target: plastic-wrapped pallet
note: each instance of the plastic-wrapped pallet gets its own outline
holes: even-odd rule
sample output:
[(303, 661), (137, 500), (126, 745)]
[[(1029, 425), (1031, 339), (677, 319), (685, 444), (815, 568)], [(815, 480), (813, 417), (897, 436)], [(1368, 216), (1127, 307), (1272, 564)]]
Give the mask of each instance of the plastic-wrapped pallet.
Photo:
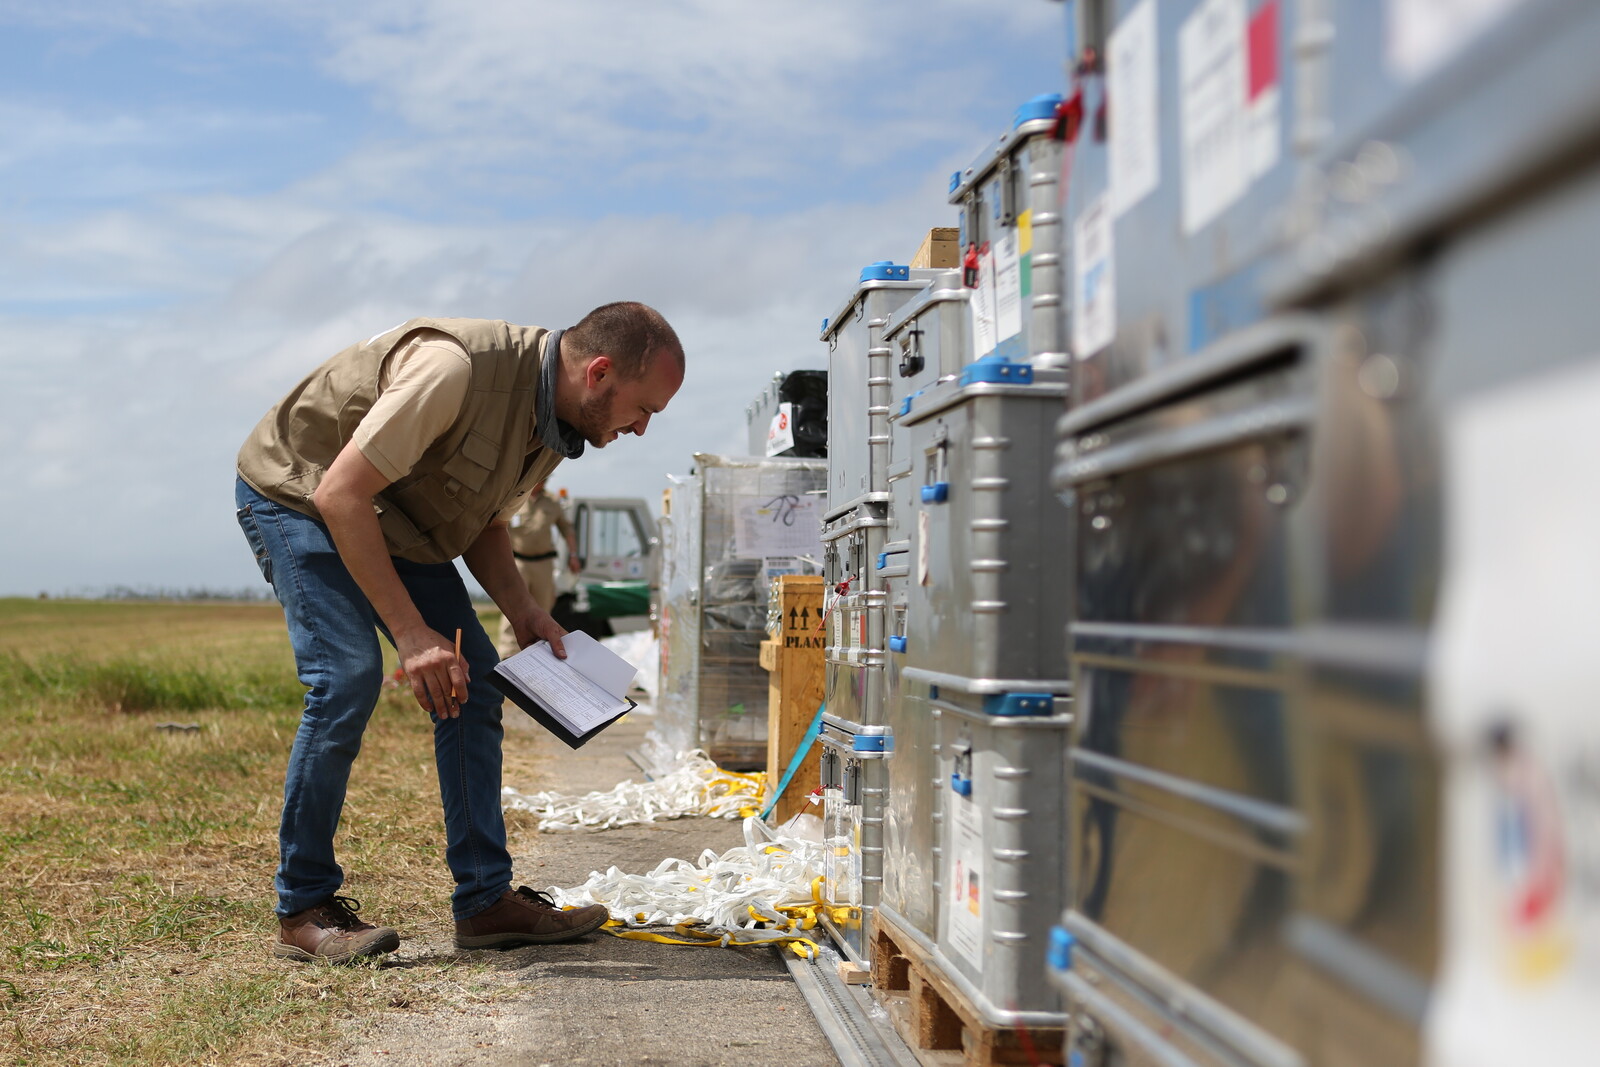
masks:
[(759, 664), (759, 644), (764, 638), (770, 578), (777, 573), (817, 573), (821, 554), (819, 518), (827, 468), (824, 461), (788, 458), (758, 459), (696, 454), (696, 474), (675, 480), (664, 542), (662, 677), (657, 733), (665, 748), (675, 751), (701, 749), (721, 766), (738, 769), (763, 767), (766, 759), (766, 719), (769, 677)]

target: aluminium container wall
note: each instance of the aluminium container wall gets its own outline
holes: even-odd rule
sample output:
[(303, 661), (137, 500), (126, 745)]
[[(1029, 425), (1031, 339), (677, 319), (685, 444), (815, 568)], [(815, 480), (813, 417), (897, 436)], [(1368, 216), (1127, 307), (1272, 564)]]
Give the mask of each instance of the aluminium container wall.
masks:
[(1073, 867), (1065, 931), (1077, 940), (1062, 978), (1082, 1033), (1105, 1032), (1110, 1047), (1140, 1063), (1138, 1034), (1168, 1034), (1171, 1051), (1201, 1063), (1294, 1064), (1297, 1014), (1288, 936), (1306, 827), (1294, 770), (1304, 729), (1295, 704), (1297, 620), (1312, 537), (1310, 448), (1321, 337), (1314, 323), (1297, 319), (1263, 324), (1240, 335), (1226, 357), (1169, 369), (1139, 408), (1118, 407), (1127, 395), (1105, 397), (1066, 416), (1056, 481), (1076, 497), (1076, 603), (1069, 631), (1077, 700), (1069, 779)]
[[(1584, 1063), (1600, 1034), (1592, 1008), (1600, 996), (1600, 937), (1595, 790), (1600, 734), (1592, 714), (1594, 605), (1600, 603), (1593, 563), (1593, 423), (1600, 411), (1599, 309), (1584, 269), (1600, 239), (1600, 117), (1589, 67), (1562, 67), (1600, 41), (1600, 8), (1532, 3), (1508, 8), (1490, 32), (1499, 50), (1461, 52), (1473, 75), (1450, 101), (1424, 80), (1387, 120), (1409, 173), (1370, 201), (1397, 222), (1389, 270), (1362, 269), (1362, 284), (1328, 299), (1335, 345), (1320, 410), (1328, 429), (1313, 461), (1328, 472), (1322, 496), (1324, 544), (1316, 559), (1319, 625), (1345, 642), (1344, 656), (1322, 655), (1309, 680), (1312, 869), (1339, 874), (1305, 886), (1291, 930), (1312, 995), (1331, 1005), (1305, 1033), (1312, 1058), (1458, 1066), (1499, 1062)], [(1522, 116), (1491, 170), (1483, 147), (1445, 132), (1491, 116)], [(1463, 172), (1479, 177), (1469, 211), (1447, 191)], [(1560, 144), (1519, 140), (1561, 115)], [(1353, 958), (1382, 961), (1381, 980), (1338, 964)], [(1535, 110), (1526, 91), (1541, 85)], [(1384, 722), (1381, 738), (1362, 727)]]
[(939, 772), (945, 783), (940, 831), (941, 891), (935, 954), (946, 976), (963, 990), (990, 1027), (1061, 1027), (1065, 1023), (1058, 991), (1042, 980), (1051, 932), (1065, 894), (1061, 844), (1066, 836), (1064, 758), (1071, 722), (1066, 700), (1044, 701), (1041, 714), (991, 715), (956, 702), (942, 688), (929, 702), (939, 711)]
[(959, 238), (963, 259), (963, 280), (970, 291), (968, 310), (971, 360), (994, 357), (1061, 369), (1066, 363), (1063, 310), (1065, 293), (1061, 253), (1061, 210), (1062, 142), (1055, 137), (1058, 95), (1036, 97), (1017, 108), (1012, 127), (987, 148), (970, 167), (951, 175), (949, 201), (961, 208)]
[(862, 269), (860, 281), (840, 308), (822, 324), (821, 338), (828, 346), (828, 444), (827, 517), (832, 518), (863, 502), (883, 503), (887, 498), (888, 415), (890, 411), (891, 363), (889, 348), (884, 344), (884, 328), (890, 314), (928, 284), (941, 271), (911, 268), (884, 262)]

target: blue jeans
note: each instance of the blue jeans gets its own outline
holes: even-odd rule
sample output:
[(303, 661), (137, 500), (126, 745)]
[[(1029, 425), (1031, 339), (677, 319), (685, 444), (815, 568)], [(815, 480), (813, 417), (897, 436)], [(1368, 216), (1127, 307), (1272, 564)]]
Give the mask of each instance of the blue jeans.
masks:
[[(345, 874), (335, 859), (333, 844), (352, 767), (384, 681), (378, 631), (393, 640), (344, 565), (324, 524), (265, 498), (240, 479), (236, 485), (237, 517), (261, 570), (283, 606), (300, 681), (309, 688), (288, 764), (280, 829), (280, 862), (275, 881), (280, 917), (321, 904), (341, 888)], [(394, 566), (426, 624), (448, 637), (459, 627), (471, 680), (458, 718), (433, 718), (435, 756), (447, 838), (446, 861), (457, 883), (451, 903), (458, 921), (488, 908), (509, 888), (512, 868), (501, 804), (502, 741), (501, 694), (486, 680), (499, 657), (480, 623), (454, 564), (419, 564), (394, 557)], [(408, 695), (406, 714), (420, 712)]]

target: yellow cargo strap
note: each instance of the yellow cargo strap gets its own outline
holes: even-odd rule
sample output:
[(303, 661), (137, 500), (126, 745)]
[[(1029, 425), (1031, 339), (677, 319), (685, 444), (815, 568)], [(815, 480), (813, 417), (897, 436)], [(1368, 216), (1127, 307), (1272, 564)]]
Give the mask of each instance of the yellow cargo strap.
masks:
[(820, 948), (815, 941), (798, 934), (785, 934), (778, 931), (752, 930), (717, 930), (691, 923), (680, 923), (673, 927), (673, 935), (627, 926), (619, 920), (612, 919), (602, 929), (620, 938), (665, 944), (698, 947), (723, 947), (764, 944), (785, 946), (800, 959), (811, 960), (816, 958)]

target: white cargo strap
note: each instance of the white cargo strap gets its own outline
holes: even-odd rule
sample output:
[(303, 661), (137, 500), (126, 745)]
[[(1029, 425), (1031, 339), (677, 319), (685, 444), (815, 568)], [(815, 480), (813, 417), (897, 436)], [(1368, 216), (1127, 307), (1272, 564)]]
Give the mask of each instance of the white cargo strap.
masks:
[[(745, 844), (720, 854), (706, 849), (694, 865), (682, 859), (667, 859), (647, 874), (626, 874), (614, 866), (603, 872), (594, 872), (583, 885), (570, 889), (551, 887), (546, 891), (560, 906), (605, 905), (613, 918), (606, 928), (618, 937), (672, 944), (719, 946), (765, 943), (783, 944), (801, 958), (814, 960), (819, 946), (808, 934), (825, 911), (837, 911), (821, 901), (823, 845), (770, 830), (755, 815), (744, 819)], [(674, 926), (672, 934), (644, 928)]]
[(765, 774), (745, 774), (723, 770), (698, 750), (679, 754), (674, 770), (649, 782), (624, 781), (610, 790), (572, 796), (549, 792), (525, 795), (510, 787), (502, 788), (504, 808), (538, 814), (540, 831), (558, 831), (626, 826), (691, 816), (722, 818), (744, 817), (759, 812), (766, 791)]

